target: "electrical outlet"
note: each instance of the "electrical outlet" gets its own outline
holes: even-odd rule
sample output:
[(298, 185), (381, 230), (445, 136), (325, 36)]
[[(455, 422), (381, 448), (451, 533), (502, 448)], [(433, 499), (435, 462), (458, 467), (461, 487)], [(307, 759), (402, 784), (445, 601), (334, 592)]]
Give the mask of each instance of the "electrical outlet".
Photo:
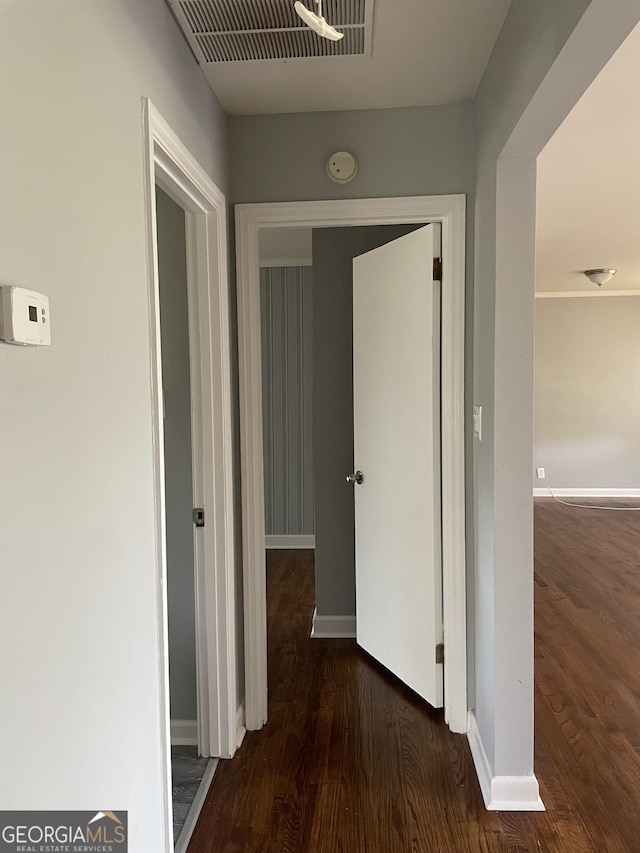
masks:
[(539, 467), (536, 469), (537, 475), (537, 479), (545, 479), (546, 476), (544, 467)]

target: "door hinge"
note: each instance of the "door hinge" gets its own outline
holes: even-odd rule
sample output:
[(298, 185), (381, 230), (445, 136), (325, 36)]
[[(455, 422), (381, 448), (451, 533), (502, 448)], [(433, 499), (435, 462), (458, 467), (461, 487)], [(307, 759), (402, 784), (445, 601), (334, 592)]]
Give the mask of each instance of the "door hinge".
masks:
[(436, 664), (440, 664), (444, 663), (444, 643), (440, 643), (436, 645), (435, 656)]
[(433, 272), (432, 279), (438, 281), (442, 281), (442, 258), (433, 258)]
[(194, 508), (193, 511), (192, 516), (195, 527), (201, 528), (205, 526), (205, 519), (204, 508)]

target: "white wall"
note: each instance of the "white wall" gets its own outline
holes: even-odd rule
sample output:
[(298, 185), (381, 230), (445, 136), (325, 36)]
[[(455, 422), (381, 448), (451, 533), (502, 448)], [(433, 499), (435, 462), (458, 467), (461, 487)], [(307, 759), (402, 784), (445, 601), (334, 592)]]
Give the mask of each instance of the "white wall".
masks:
[(142, 97), (147, 94), (221, 188), (227, 190), (226, 121), (164, 4), (156, 0), (112, 0), (108, 2), (3, 0), (0, 9), (0, 280), (43, 291), (50, 297), (53, 343), (49, 349), (23, 349), (0, 344), (0, 458), (4, 486), (0, 492), (1, 565), (0, 632), (2, 769), (0, 773), (0, 802), (3, 809), (128, 809), (132, 852), (153, 853), (163, 850), (161, 796), (157, 582), (155, 560), (148, 306), (143, 183)]
[(475, 619), (475, 715), (491, 771), (498, 776), (526, 776), (531, 773), (533, 760), (533, 606), (531, 476), (532, 465), (534, 236), (535, 230), (535, 158), (585, 90), (640, 17), (640, 9), (634, 0), (576, 0), (560, 4), (552, 0), (514, 0), (478, 91), (475, 103), (476, 191), (474, 359), (474, 399), (484, 407), (483, 442), (476, 442), (474, 456), (474, 517), (476, 558), (473, 599)]
[(557, 489), (640, 489), (640, 334), (640, 296), (624, 297), (568, 298), (537, 299), (535, 313), (535, 388), (534, 467), (546, 467), (546, 480), (533, 482), (535, 487)]

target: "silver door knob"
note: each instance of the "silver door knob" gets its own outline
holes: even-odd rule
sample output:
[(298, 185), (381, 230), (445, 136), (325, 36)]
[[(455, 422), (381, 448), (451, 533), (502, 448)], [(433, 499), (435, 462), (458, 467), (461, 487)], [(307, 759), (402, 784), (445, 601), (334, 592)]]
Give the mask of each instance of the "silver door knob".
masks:
[(353, 484), (362, 484), (364, 479), (362, 472), (358, 470), (354, 473), (352, 473), (346, 476), (346, 482)]

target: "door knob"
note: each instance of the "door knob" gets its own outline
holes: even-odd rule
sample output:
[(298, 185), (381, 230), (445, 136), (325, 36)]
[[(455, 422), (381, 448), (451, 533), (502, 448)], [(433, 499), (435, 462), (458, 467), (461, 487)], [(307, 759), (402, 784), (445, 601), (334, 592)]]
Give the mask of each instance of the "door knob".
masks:
[(358, 470), (354, 473), (350, 474), (346, 476), (346, 482), (353, 484), (362, 484), (364, 479), (362, 472)]

